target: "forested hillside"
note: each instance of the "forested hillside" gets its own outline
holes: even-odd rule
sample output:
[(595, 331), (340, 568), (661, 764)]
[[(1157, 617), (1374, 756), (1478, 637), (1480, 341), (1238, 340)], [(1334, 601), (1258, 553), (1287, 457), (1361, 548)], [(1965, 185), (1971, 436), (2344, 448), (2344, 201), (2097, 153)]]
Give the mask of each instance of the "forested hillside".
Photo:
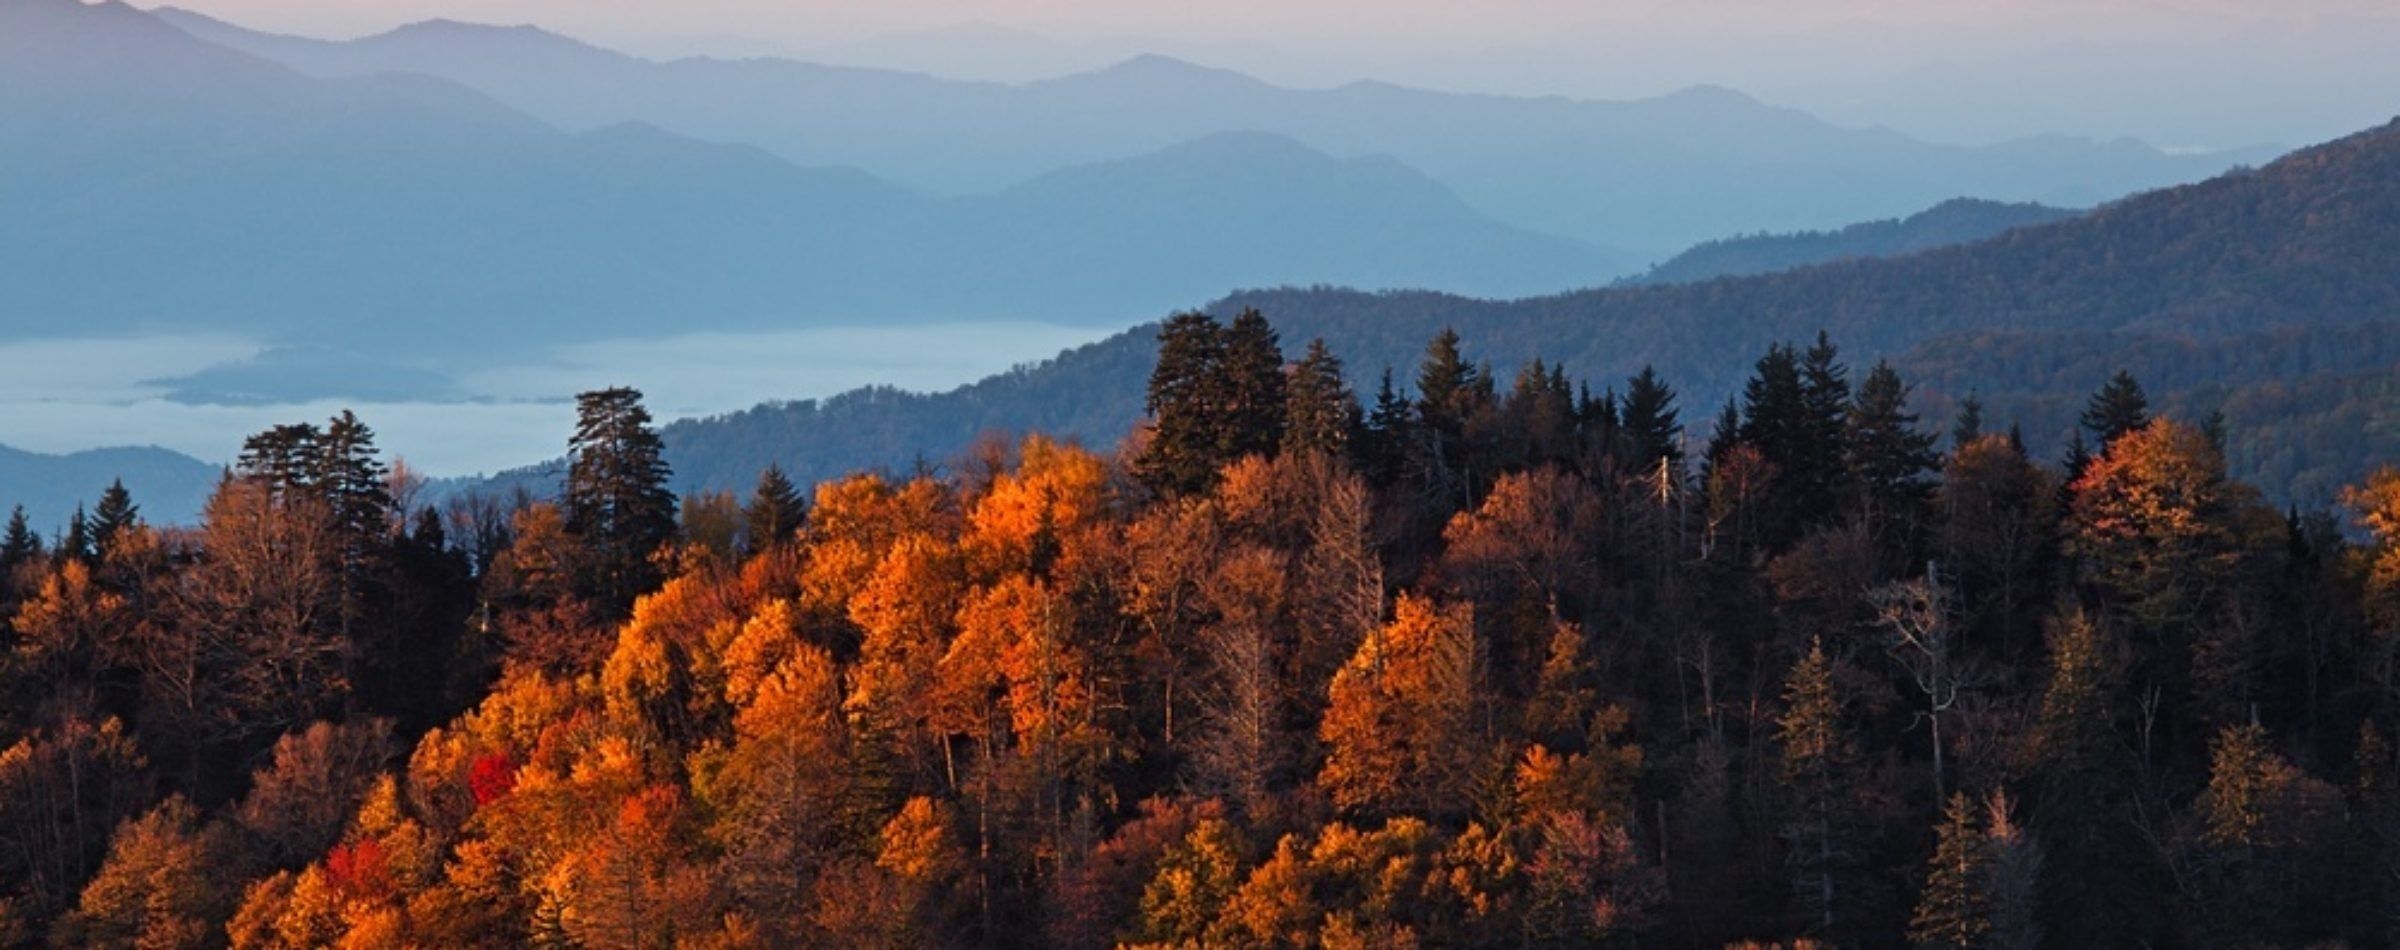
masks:
[(584, 393), (558, 501), (475, 497), (421, 509), (354, 415), (259, 432), (195, 530), (153, 529), (122, 490), (58, 545), (13, 524), (0, 539), (7, 703), (0, 732), (0, 922), (6, 942), (123, 946), (1264, 946), (2215, 946), (2384, 945), (2400, 926), (2400, 687), (2400, 470), (2379, 469), (2332, 511), (2284, 515), (2227, 472), (2217, 425), (2157, 412), (2137, 379), (2119, 374), (2079, 405), (2079, 452), (2060, 467), (2029, 455), (2002, 414), (1919, 419), (1903, 374), (1812, 337), (1737, 362), (1741, 398), (1712, 424), (1656, 371), (1584, 382), (1552, 363), (1495, 378), (1440, 333), (1397, 385), (1356, 396), (1322, 340), (1289, 351), (1263, 316), (1169, 320), (1124, 453), (1096, 453), (1034, 433), (925, 476), (850, 475), (804, 494), (772, 467), (746, 493), (674, 497), (663, 445), (637, 391)]
[[(1505, 302), (1433, 294), (1290, 288), (1239, 293), (1208, 308), (1222, 318), (1254, 307), (1289, 337), (1341, 340), (1357, 386), (1371, 386), (1382, 367), (1411, 365), (1417, 343), (1445, 326), (1458, 329), (1471, 357), (1504, 374), (1537, 357), (1617, 378), (1648, 364), (1682, 382), (1693, 400), (1712, 408), (1736, 392), (1740, 373), (1723, 355), (1828, 331), (1864, 358), (1888, 358), (1925, 379), (1918, 406), (1938, 415), (1969, 395), (2023, 423), (2030, 450), (2046, 458), (2064, 451), (2076, 398), (2122, 368), (2154, 381), (2158, 399), (2192, 418), (2226, 414), (2232, 469), (2279, 499), (2315, 505), (2400, 450), (2400, 410), (2381, 371), (2400, 358), (2389, 325), (2400, 316), (2400, 124), (2318, 146), (2261, 169), (2127, 199), (2064, 222), (2013, 230), (1987, 241), (1889, 259), (1842, 261), (1779, 274), (1668, 286), (1607, 289)], [(984, 428), (1055, 431), (1107, 446), (1134, 418), (1157, 327), (1145, 326), (1039, 366), (933, 397), (874, 394), (774, 407), (669, 428), (669, 446), (697, 486), (724, 487), (773, 460), (813, 478), (858, 465), (907, 466), (913, 458), (946, 459)]]
[(1835, 230), (1776, 235), (1749, 235), (1704, 242), (1624, 282), (1634, 284), (1686, 283), (1717, 278), (1758, 275), (1844, 259), (1888, 257), (1983, 240), (2017, 228), (2046, 224), (2072, 217), (2075, 212), (2036, 204), (2012, 204), (1972, 199), (1954, 199), (1905, 218), (1860, 223)]

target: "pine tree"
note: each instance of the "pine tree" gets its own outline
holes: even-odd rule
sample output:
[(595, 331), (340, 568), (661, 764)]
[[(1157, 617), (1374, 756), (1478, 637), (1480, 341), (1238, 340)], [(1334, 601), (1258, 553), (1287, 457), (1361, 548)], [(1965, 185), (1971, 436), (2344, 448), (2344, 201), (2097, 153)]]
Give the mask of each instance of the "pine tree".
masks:
[(1214, 405), (1225, 355), (1222, 329), (1215, 318), (1198, 311), (1170, 316), (1159, 333), (1160, 349), (1148, 386), (1145, 408), (1153, 422), (1150, 440), (1134, 463), (1134, 470), (1153, 491), (1163, 495), (1200, 493), (1214, 482), (1220, 462)]
[(393, 503), (388, 484), (389, 470), (379, 459), (373, 431), (346, 408), (320, 430), (303, 464), (309, 469), (308, 483), (324, 498), (339, 531), (345, 536), (354, 556), (361, 556), (384, 541), (392, 529)]
[(1404, 462), (1405, 447), (1410, 443), (1414, 421), (1412, 403), (1396, 388), (1394, 371), (1387, 365), (1382, 372), (1373, 405), (1366, 418), (1357, 454), (1362, 470), (1376, 486), (1389, 486), (1396, 480)]
[(1965, 793), (1951, 795), (1937, 833), (1937, 847), (1928, 867), (1928, 877), (1910, 924), (1908, 937), (1916, 946), (1936, 950), (1973, 950), (1991, 929), (1990, 874), (1993, 843), (1976, 823), (1978, 809)]
[(64, 532), (54, 546), (59, 557), (89, 563), (95, 560), (96, 552), (92, 543), (88, 518), (84, 506), (79, 503), (75, 508)]
[(563, 498), (567, 530), (585, 539), (592, 558), (583, 588), (587, 598), (609, 612), (621, 612), (659, 580), (651, 556), (675, 536), (677, 497), (666, 487), (671, 471), (639, 390), (621, 387), (583, 393), (578, 396), (579, 423), (569, 447), (569, 469)]
[(139, 526), (139, 507), (132, 502), (130, 494), (118, 479), (113, 481), (108, 489), (104, 491), (94, 511), (90, 529), (94, 549), (97, 556), (105, 560), (122, 534)]
[(1645, 365), (1639, 373), (1630, 379), (1618, 416), (1619, 428), (1631, 446), (1631, 456), (1627, 461), (1632, 471), (1647, 472), (1661, 458), (1667, 459), (1671, 467), (1680, 467), (1684, 456), (1681, 441), (1683, 431), (1674, 403), (1676, 392), (1659, 378), (1652, 367)]
[(1974, 442), (1983, 434), (1982, 401), (1976, 396), (1971, 394), (1960, 401), (1952, 426), (1951, 441), (1953, 452)]
[(1285, 452), (1318, 452), (1333, 457), (1345, 457), (1361, 411), (1344, 378), (1342, 364), (1320, 338), (1311, 340), (1301, 361), (1292, 369), (1287, 386), (1285, 422), (1281, 449)]
[(1905, 410), (1909, 389), (1888, 363), (1878, 362), (1861, 386), (1847, 413), (1844, 441), (1849, 480), (1857, 492), (1868, 524), (1880, 535), (1884, 526), (1898, 526), (1905, 533), (1921, 522), (1923, 508), (1931, 486), (1928, 476), (1938, 462), (1934, 435), (1916, 430), (1917, 416)]
[(2103, 453), (2122, 435), (2145, 427), (2150, 421), (2147, 398), (2141, 386), (2129, 372), (2121, 370), (2092, 396), (2080, 420), (2082, 428), (2093, 435)]
[(39, 534), (31, 529), (23, 507), (17, 504), (12, 510), (4, 535), (0, 535), (0, 593), (6, 593), (6, 585), (19, 567), (39, 557), (42, 552), (42, 544)]
[(1787, 799), (1783, 828), (1794, 889), (1812, 930), (1830, 937), (1843, 922), (1840, 911), (1850, 896), (1843, 888), (1849, 869), (1859, 856), (1851, 853), (1855, 822), (1850, 786), (1855, 779), (1857, 751), (1842, 717), (1842, 705), (1834, 684), (1832, 666), (1818, 641), (1785, 678), (1782, 696), (1785, 710), (1778, 722), (1782, 782)]
[(797, 489), (777, 464), (770, 464), (762, 473), (744, 512), (746, 524), (748, 550), (752, 553), (763, 552), (791, 541), (805, 519), (805, 503)]
[(1461, 435), (1482, 381), (1478, 369), (1465, 361), (1460, 347), (1461, 339), (1456, 330), (1446, 327), (1429, 343), (1420, 367), (1417, 380), (1418, 412), (1421, 421), (1448, 441), (1454, 441)]
[(1249, 455), (1272, 456), (1282, 442), (1287, 411), (1285, 363), (1277, 334), (1267, 319), (1255, 309), (1244, 309), (1223, 332), (1223, 357), (1217, 378), (1221, 391), (1221, 414), (1214, 422), (1218, 467)]
[(235, 468), (241, 476), (262, 482), (278, 493), (307, 489), (313, 486), (318, 470), (317, 443), (321, 434), (313, 424), (299, 423), (275, 426), (246, 438)]

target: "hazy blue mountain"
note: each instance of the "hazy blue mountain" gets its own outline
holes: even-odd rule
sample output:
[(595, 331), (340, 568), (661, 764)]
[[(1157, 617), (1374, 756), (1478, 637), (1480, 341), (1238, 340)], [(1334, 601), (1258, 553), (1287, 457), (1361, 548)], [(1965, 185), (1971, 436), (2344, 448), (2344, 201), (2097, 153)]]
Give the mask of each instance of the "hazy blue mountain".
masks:
[(1749, 235), (1706, 242), (1654, 266), (1626, 284), (1682, 283), (1723, 277), (1763, 274), (1849, 258), (1888, 257), (1986, 239), (2016, 228), (2050, 223), (2073, 216), (2076, 212), (2030, 203), (2010, 204), (1973, 199), (1954, 199), (1905, 218), (1861, 223), (1835, 230), (1773, 235)]
[(223, 473), (221, 468), (168, 450), (154, 447), (100, 449), (63, 455), (38, 454), (0, 446), (0, 519), (15, 505), (24, 506), (30, 523), (48, 539), (64, 527), (76, 505), (90, 509), (113, 480), (121, 479), (147, 522), (169, 525), (195, 523), (205, 502)]
[(1317, 91), (1280, 88), (1243, 75), (1159, 56), (1144, 56), (1092, 72), (1019, 85), (945, 81), (921, 75), (769, 59), (652, 61), (605, 51), (540, 30), (435, 22), (339, 44), (268, 36), (182, 12), (172, 20), (200, 37), (330, 77), (413, 71), (452, 79), (569, 129), (638, 120), (702, 139), (753, 144), (805, 164), (852, 165), (938, 194), (987, 191), (1061, 167), (1141, 154), (1220, 131), (1272, 131), (1338, 156), (1388, 154), (1450, 186), (1471, 205), (1512, 224), (1610, 247), (1660, 254), (1728, 234), (1822, 229), (1910, 213), (1959, 194), (2081, 207), (2149, 187), (2194, 180), (2265, 153), (2172, 155), (2136, 142), (2044, 137), (1975, 148), (1932, 145), (1885, 130), (1842, 128), (1723, 89), (1704, 87), (1653, 99), (1626, 102), (1447, 94), (1366, 81)]
[[(844, 323), (1005, 318), (1114, 324), (1238, 287), (1294, 282), (1443, 287), (1478, 294), (1516, 294), (1603, 282), (1624, 265), (1587, 246), (1491, 222), (1439, 185), (1387, 159), (1338, 159), (1269, 135), (1218, 136), (1131, 158), (1060, 170), (986, 197), (934, 199), (849, 168), (801, 167), (752, 146), (707, 144), (641, 124), (565, 133), (448, 81), (400, 73), (322, 80), (199, 40), (121, 4), (86, 7), (71, 0), (0, 0), (0, 277), (0, 334), (211, 329), (257, 334), (269, 342), (375, 352), (486, 354), (495, 347), (647, 333)], [(384, 37), (369, 49), (458, 32), (480, 42), (463, 58), (515, 64), (615, 54), (557, 46), (547, 34), (435, 25)]]
[[(2086, 396), (2119, 367), (2139, 373), (2160, 406), (2193, 419), (2224, 410), (2235, 469), (2288, 500), (2321, 504), (2374, 459), (2400, 456), (2400, 430), (2382, 421), (2400, 415), (2400, 385), (2388, 368), (2400, 359), (2400, 123), (2301, 152), (2260, 170), (2138, 196), (2056, 223), (2019, 228), (1985, 241), (1886, 259), (1847, 260), (1770, 275), (1498, 301), (1439, 294), (1289, 289), (1238, 294), (1209, 307), (1220, 314), (1255, 306), (1274, 319), (1291, 353), (1312, 336), (1328, 339), (1363, 388), (1388, 364), (1409, 380), (1424, 342), (1445, 325), (1459, 329), (1473, 355), (1503, 372), (1539, 355), (1603, 386), (1653, 363), (1683, 392), (1682, 414), (1695, 439), (1767, 345), (1831, 332), (1855, 372), (1885, 356), (1919, 378), (1918, 405), (1937, 429), (1958, 397), (1980, 392), (1994, 426), (2019, 418), (2038, 453), (2054, 453)], [(934, 396), (873, 390), (669, 425), (664, 435), (683, 487), (743, 488), (770, 461), (809, 478), (953, 458), (982, 431), (1049, 431), (1111, 446), (1140, 418), (1143, 387), (1155, 354), (1155, 325), (1146, 325), (1032, 367)]]

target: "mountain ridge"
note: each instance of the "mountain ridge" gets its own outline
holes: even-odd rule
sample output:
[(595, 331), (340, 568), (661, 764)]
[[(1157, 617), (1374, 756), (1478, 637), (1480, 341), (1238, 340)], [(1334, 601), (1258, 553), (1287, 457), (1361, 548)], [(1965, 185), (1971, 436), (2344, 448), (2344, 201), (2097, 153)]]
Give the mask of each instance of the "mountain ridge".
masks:
[(1519, 227), (1659, 256), (1726, 234), (1823, 229), (1908, 213), (1956, 195), (2080, 205), (2196, 178), (2266, 156), (2258, 151), (2180, 157), (2147, 146), (2055, 139), (1973, 147), (1934, 145), (1882, 128), (1846, 128), (1739, 93), (1703, 87), (1631, 101), (1456, 94), (1375, 82), (1303, 90), (1156, 54), (1046, 80), (1015, 84), (949, 81), (922, 74), (828, 66), (787, 59), (653, 61), (617, 53), (539, 69), (436, 51), (396, 59), (359, 42), (295, 49), (268, 36), (223, 25), (194, 28), (220, 42), (288, 58), (317, 73), (419, 70), (463, 83), (568, 129), (639, 118), (705, 141), (747, 141), (803, 164), (853, 165), (926, 192), (949, 195), (988, 193), (1062, 167), (1142, 154), (1218, 131), (1274, 131), (1336, 156), (1388, 154), (1448, 185), (1480, 212)]

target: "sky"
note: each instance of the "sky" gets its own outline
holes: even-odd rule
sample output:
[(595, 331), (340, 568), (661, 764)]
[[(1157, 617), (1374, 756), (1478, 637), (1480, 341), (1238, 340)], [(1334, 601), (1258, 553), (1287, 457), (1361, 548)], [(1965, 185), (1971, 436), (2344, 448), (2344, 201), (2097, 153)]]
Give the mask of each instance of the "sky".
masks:
[(896, 67), (963, 78), (1020, 81), (1096, 68), (1138, 53), (1167, 53), (1305, 88), (1369, 78), (1458, 91), (1635, 99), (1703, 83), (1727, 86), (1849, 125), (1884, 125), (1930, 140), (1975, 144), (2044, 133), (2137, 138), (2167, 147), (2206, 148), (2306, 144), (2389, 119), (2400, 104), (2400, 6), (2374, 0), (1476, 0), (891, 0), (175, 0), (188, 8), (253, 27), (331, 38), (359, 37), (430, 17), (537, 26), (644, 55), (781, 55), (836, 63)]

